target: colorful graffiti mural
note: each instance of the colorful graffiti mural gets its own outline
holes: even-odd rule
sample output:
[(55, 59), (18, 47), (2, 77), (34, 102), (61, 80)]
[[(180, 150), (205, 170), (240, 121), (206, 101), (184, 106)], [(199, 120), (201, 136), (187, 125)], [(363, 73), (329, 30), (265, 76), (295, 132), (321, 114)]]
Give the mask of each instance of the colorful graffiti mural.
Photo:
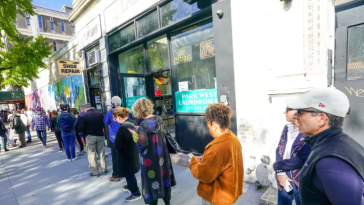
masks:
[(25, 103), (27, 109), (31, 108), (35, 109), (38, 105), (46, 110), (56, 110), (60, 104), (68, 104), (72, 107), (74, 107), (80, 110), (81, 105), (85, 103), (85, 99), (83, 83), (82, 76), (76, 75), (78, 76), (72, 76), (62, 80), (54, 84), (48, 86), (36, 91), (33, 93), (25, 96)]

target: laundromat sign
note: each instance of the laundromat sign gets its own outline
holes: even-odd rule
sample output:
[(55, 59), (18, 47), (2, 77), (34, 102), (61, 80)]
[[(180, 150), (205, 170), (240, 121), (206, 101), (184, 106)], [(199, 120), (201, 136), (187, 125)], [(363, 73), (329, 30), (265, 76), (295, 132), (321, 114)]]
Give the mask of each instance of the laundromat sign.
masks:
[(205, 112), (206, 109), (209, 104), (213, 104), (218, 103), (217, 93), (217, 89), (205, 89), (207, 90), (186, 91), (177, 92), (175, 93), (176, 105), (176, 111), (179, 112), (189, 112), (198, 113)]
[(61, 60), (60, 60), (57, 61), (59, 73), (61, 75), (81, 75), (81, 65), (80, 61)]

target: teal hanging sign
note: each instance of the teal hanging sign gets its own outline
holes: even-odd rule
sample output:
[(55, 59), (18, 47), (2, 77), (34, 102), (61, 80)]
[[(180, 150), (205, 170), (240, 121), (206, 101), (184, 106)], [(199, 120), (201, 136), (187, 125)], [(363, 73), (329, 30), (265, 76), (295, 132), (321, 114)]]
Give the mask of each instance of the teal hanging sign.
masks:
[(211, 104), (218, 103), (217, 99), (217, 89), (204, 89), (206, 90), (185, 91), (177, 92), (175, 93), (176, 105), (176, 111), (179, 112), (203, 113), (209, 104)]
[(142, 95), (142, 96), (126, 97), (126, 104), (127, 108), (129, 108), (132, 113), (132, 108), (136, 100), (140, 99), (141, 98), (147, 98), (147, 97), (146, 95)]

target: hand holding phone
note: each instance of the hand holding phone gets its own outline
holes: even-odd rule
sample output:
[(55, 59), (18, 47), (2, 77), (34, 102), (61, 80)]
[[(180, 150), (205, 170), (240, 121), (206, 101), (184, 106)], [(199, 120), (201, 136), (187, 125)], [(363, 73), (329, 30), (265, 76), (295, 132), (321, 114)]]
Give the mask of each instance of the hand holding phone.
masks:
[(286, 180), (285, 189), (288, 195), (292, 195), (293, 193), (293, 187), (289, 181), (288, 180), (287, 178)]
[(194, 156), (192, 153), (189, 153), (188, 155), (191, 160)]

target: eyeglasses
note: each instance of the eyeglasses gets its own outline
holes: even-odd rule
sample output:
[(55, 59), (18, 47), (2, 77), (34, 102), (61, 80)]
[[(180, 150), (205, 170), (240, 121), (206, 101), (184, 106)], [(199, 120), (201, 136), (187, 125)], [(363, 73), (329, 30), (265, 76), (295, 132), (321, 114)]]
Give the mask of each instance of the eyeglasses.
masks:
[(303, 112), (314, 113), (321, 113), (313, 110), (309, 110), (297, 109), (297, 115), (300, 115), (298, 116), (302, 115)]
[(287, 113), (292, 110), (296, 110), (293, 108), (288, 108), (288, 106), (285, 110), (286, 114)]

